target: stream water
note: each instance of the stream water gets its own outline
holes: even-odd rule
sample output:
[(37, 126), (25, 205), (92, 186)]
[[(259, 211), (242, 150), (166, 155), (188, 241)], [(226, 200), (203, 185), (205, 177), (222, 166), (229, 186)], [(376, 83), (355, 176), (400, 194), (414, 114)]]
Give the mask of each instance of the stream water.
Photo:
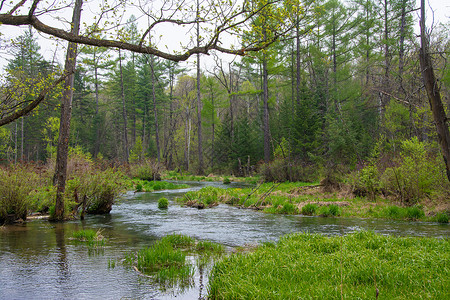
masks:
[[(126, 254), (151, 244), (162, 236), (173, 233), (185, 234), (203, 240), (209, 240), (223, 244), (229, 248), (256, 244), (266, 241), (275, 241), (282, 235), (293, 232), (310, 232), (330, 235), (347, 233), (362, 229), (371, 230), (384, 234), (422, 236), (450, 237), (450, 226), (446, 224), (381, 220), (273, 215), (224, 205), (202, 210), (182, 207), (172, 201), (189, 190), (199, 189), (208, 185), (227, 187), (219, 183), (206, 182), (200, 183), (189, 182), (192, 188), (150, 193), (126, 193), (121, 201), (114, 205), (110, 215), (102, 216), (88, 216), (86, 220), (61, 223), (52, 223), (42, 220), (34, 220), (25, 223), (0, 227), (0, 299), (203, 299), (206, 295), (207, 272), (195, 272), (192, 287), (182, 289), (161, 287), (149, 278), (143, 277), (128, 265), (121, 263)], [(102, 235), (106, 237), (106, 245), (97, 251), (70, 239), (74, 231), (82, 229), (102, 230)], [(170, 200), (169, 210), (161, 210), (157, 208), (157, 200), (164, 196)], [(239, 186), (234, 183), (230, 187)]]

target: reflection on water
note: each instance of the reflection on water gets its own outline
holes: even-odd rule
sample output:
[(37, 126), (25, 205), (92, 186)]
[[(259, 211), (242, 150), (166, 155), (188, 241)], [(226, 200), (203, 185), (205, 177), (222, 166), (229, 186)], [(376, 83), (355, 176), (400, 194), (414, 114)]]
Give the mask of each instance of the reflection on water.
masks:
[[(293, 232), (304, 231), (328, 234), (343, 234), (361, 229), (371, 230), (384, 234), (449, 237), (449, 226), (435, 223), (359, 219), (329, 218), (273, 215), (222, 205), (209, 209), (201, 210), (180, 207), (173, 202), (174, 198), (181, 195), (189, 189), (149, 193), (129, 193), (124, 196), (124, 200), (115, 205), (109, 216), (89, 216), (85, 220), (62, 223), (52, 223), (37, 220), (23, 224), (0, 227), (0, 299), (173, 299), (198, 299), (206, 296), (206, 288), (208, 268), (201, 266), (194, 275), (194, 286), (180, 294), (177, 290), (163, 291), (148, 278), (141, 276), (130, 267), (121, 263), (127, 252), (149, 245), (162, 236), (172, 233), (179, 233), (224, 244), (229, 247), (240, 246), (266, 241), (275, 241), (282, 235)], [(83, 229), (100, 229), (107, 240), (102, 252), (89, 251), (88, 247), (75, 243), (69, 239), (74, 231)], [(158, 210), (156, 201), (161, 197), (167, 197), (171, 202), (168, 210)], [(205, 185), (223, 186), (221, 183), (195, 183), (192, 189), (198, 189)], [(107, 266), (111, 261), (116, 262), (114, 269)]]

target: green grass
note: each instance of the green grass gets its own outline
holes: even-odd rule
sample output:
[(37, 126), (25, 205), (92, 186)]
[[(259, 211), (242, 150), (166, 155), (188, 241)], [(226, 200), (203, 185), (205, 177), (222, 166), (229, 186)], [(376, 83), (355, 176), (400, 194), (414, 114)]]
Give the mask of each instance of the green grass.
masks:
[(235, 254), (215, 264), (212, 271), (208, 287), (210, 299), (342, 299), (374, 299), (378, 288), (379, 299), (450, 299), (450, 239), (444, 239), (383, 236), (369, 232), (360, 232), (342, 237), (328, 237), (306, 233), (283, 236), (277, 244), (270, 243), (260, 246), (253, 253)]
[(161, 209), (167, 209), (168, 207), (168, 203), (169, 205), (168, 199), (164, 197), (163, 197), (158, 200), (158, 208)]
[[(333, 216), (392, 219), (405, 220), (437, 221), (437, 216), (432, 214), (426, 215), (424, 209), (420, 206), (405, 207), (394, 205), (387, 199), (378, 198), (370, 202), (365, 198), (340, 198), (338, 194), (324, 193), (301, 194), (302, 189), (311, 189), (311, 183), (294, 182), (296, 183), (282, 183), (272, 190), (274, 183), (266, 183), (259, 185), (255, 192), (255, 187), (241, 188), (231, 188), (225, 189), (214, 187), (207, 187), (197, 191), (188, 192), (185, 197), (178, 198), (177, 201), (183, 204), (196, 207), (196, 205), (201, 204), (202, 208), (215, 206), (219, 203), (225, 203), (235, 206), (248, 207), (257, 207), (262, 208), (264, 212), (278, 214), (297, 214), (301, 213), (305, 215), (329, 217)], [(444, 223), (445, 223), (445, 216), (441, 216)], [(299, 206), (302, 207), (301, 211), (297, 210)]]
[(311, 203), (309, 203), (302, 207), (301, 213), (304, 215), (306, 215), (310, 216), (315, 215), (316, 212), (318, 208), (318, 205)]
[(91, 229), (87, 229), (85, 230), (81, 230), (73, 232), (72, 236), (77, 242), (81, 242), (85, 243), (90, 247), (97, 247), (104, 246), (105, 241), (104, 237), (101, 234), (101, 230), (95, 231)]
[(187, 188), (190, 186), (186, 184), (176, 184), (171, 182), (161, 181), (149, 181), (137, 179), (132, 179), (134, 180), (128, 180), (127, 185), (128, 188), (137, 192), (150, 192), (162, 190), (166, 190), (179, 189)]
[(137, 268), (140, 272), (153, 277), (158, 282), (163, 284), (167, 287), (176, 286), (185, 286), (190, 284), (194, 271), (194, 267), (186, 258), (187, 255), (194, 254), (198, 256), (200, 261), (204, 256), (207, 260), (213, 255), (221, 255), (224, 251), (223, 246), (209, 241), (202, 241), (196, 242), (194, 238), (178, 234), (172, 234), (166, 236), (159, 240), (149, 247), (144, 248), (135, 253), (130, 253), (126, 258), (126, 262)]
[(445, 224), (449, 222), (449, 218), (448, 214), (444, 213), (440, 213), (436, 215), (436, 220), (437, 222)]

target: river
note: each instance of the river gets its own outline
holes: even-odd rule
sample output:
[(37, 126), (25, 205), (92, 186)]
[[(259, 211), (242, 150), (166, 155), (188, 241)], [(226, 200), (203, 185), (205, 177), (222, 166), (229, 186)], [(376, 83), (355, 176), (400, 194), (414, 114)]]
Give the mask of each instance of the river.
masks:
[[(128, 265), (121, 263), (126, 254), (151, 244), (162, 236), (173, 233), (185, 234), (203, 240), (210, 240), (224, 245), (229, 249), (241, 246), (253, 245), (267, 241), (276, 241), (280, 236), (293, 232), (305, 231), (330, 235), (344, 234), (358, 230), (372, 230), (382, 234), (422, 236), (449, 237), (450, 225), (437, 223), (345, 218), (331, 218), (275, 215), (223, 205), (204, 210), (182, 207), (174, 202), (175, 198), (190, 190), (195, 190), (207, 186), (230, 187), (216, 182), (189, 182), (191, 188), (179, 190), (169, 190), (151, 193), (127, 193), (114, 205), (110, 215), (100, 216), (89, 216), (83, 221), (73, 221), (62, 223), (53, 223), (43, 220), (34, 220), (19, 224), (0, 227), (0, 299), (198, 299), (206, 296), (206, 288), (200, 286), (200, 280), (204, 283), (208, 280), (205, 273), (195, 272), (193, 287), (181, 290), (175, 288), (167, 289), (156, 284), (151, 279), (141, 276)], [(73, 232), (82, 229), (100, 230), (106, 239), (105, 246), (97, 251), (71, 240)], [(159, 210), (156, 203), (160, 197), (167, 197), (170, 201), (168, 210)], [(236, 187), (238, 183), (232, 183), (231, 187)]]

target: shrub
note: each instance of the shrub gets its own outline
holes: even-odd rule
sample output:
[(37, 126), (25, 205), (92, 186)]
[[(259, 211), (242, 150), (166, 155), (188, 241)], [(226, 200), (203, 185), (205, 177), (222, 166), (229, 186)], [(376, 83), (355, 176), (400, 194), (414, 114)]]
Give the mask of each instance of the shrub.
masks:
[(386, 215), (390, 218), (395, 219), (402, 218), (403, 216), (403, 212), (401, 208), (397, 206), (393, 205), (395, 206), (388, 206), (385, 210)]
[(230, 184), (231, 182), (231, 180), (227, 177), (225, 177), (223, 181), (223, 184)]
[(378, 170), (376, 166), (372, 165), (368, 165), (359, 172), (359, 180), (357, 184), (357, 188), (364, 194), (368, 194), (369, 198), (373, 200), (378, 189), (380, 184)]
[(430, 156), (427, 152), (427, 144), (419, 141), (416, 136), (410, 139), (402, 142), (402, 149), (400, 157), (397, 161), (398, 167), (387, 168), (384, 173), (381, 180), (383, 189), (389, 193), (396, 195), (401, 201), (411, 204), (417, 203), (423, 196), (428, 194), (432, 191), (441, 188), (443, 182), (445, 182), (444, 173), (442, 171), (441, 164), (436, 156)]
[(279, 213), (284, 214), (297, 214), (298, 212), (298, 208), (293, 204), (289, 202), (285, 202), (282, 206), (280, 210), (279, 209)]
[[(67, 183), (66, 195), (71, 199), (78, 203), (77, 207), (83, 204), (86, 212), (93, 214), (106, 214), (110, 212), (115, 199), (122, 191), (124, 184), (124, 177), (123, 173), (111, 168), (104, 171), (100, 171), (89, 173), (83, 173), (79, 174)], [(82, 216), (84, 213), (84, 208), (82, 211)]]
[(438, 213), (436, 216), (436, 218), (437, 222), (442, 223), (447, 223), (449, 222), (449, 218), (448, 214), (444, 213)]
[(295, 182), (299, 181), (306, 182), (311, 182), (315, 180), (318, 176), (317, 172), (318, 168), (312, 165), (296, 163), (283, 159), (279, 158), (268, 164), (265, 164), (260, 167), (259, 172), (265, 182), (287, 182), (285, 181)]
[(335, 216), (339, 216), (340, 214), (340, 210), (338, 205), (332, 204), (328, 206), (322, 206), (320, 210), (320, 215), (324, 217)]
[(333, 216), (339, 216), (340, 214), (340, 209), (338, 205), (332, 204), (333, 205), (329, 205), (328, 208), (329, 214)]
[(142, 180), (153, 181), (160, 181), (161, 179), (161, 173), (163, 170), (162, 166), (157, 162), (151, 160), (147, 160), (142, 163), (137, 165), (133, 165), (131, 168), (131, 175), (133, 178), (137, 178)]
[(315, 214), (318, 207), (317, 205), (312, 203), (309, 203), (302, 207), (302, 214), (305, 215), (311, 216)]
[(413, 220), (417, 220), (424, 217), (425, 214), (424, 213), (423, 209), (420, 208), (416, 206), (412, 206), (414, 207), (408, 207), (406, 210), (406, 218)]
[(163, 197), (158, 200), (158, 208), (161, 209), (167, 209), (168, 207), (168, 203), (169, 205), (168, 199), (164, 197)]
[(6, 170), (0, 168), (0, 224), (7, 222), (7, 223), (12, 222), (20, 218), (24, 220), (26, 219), (28, 212), (32, 204), (30, 193), (39, 186), (39, 176), (30, 169), (25, 166), (15, 165)]

